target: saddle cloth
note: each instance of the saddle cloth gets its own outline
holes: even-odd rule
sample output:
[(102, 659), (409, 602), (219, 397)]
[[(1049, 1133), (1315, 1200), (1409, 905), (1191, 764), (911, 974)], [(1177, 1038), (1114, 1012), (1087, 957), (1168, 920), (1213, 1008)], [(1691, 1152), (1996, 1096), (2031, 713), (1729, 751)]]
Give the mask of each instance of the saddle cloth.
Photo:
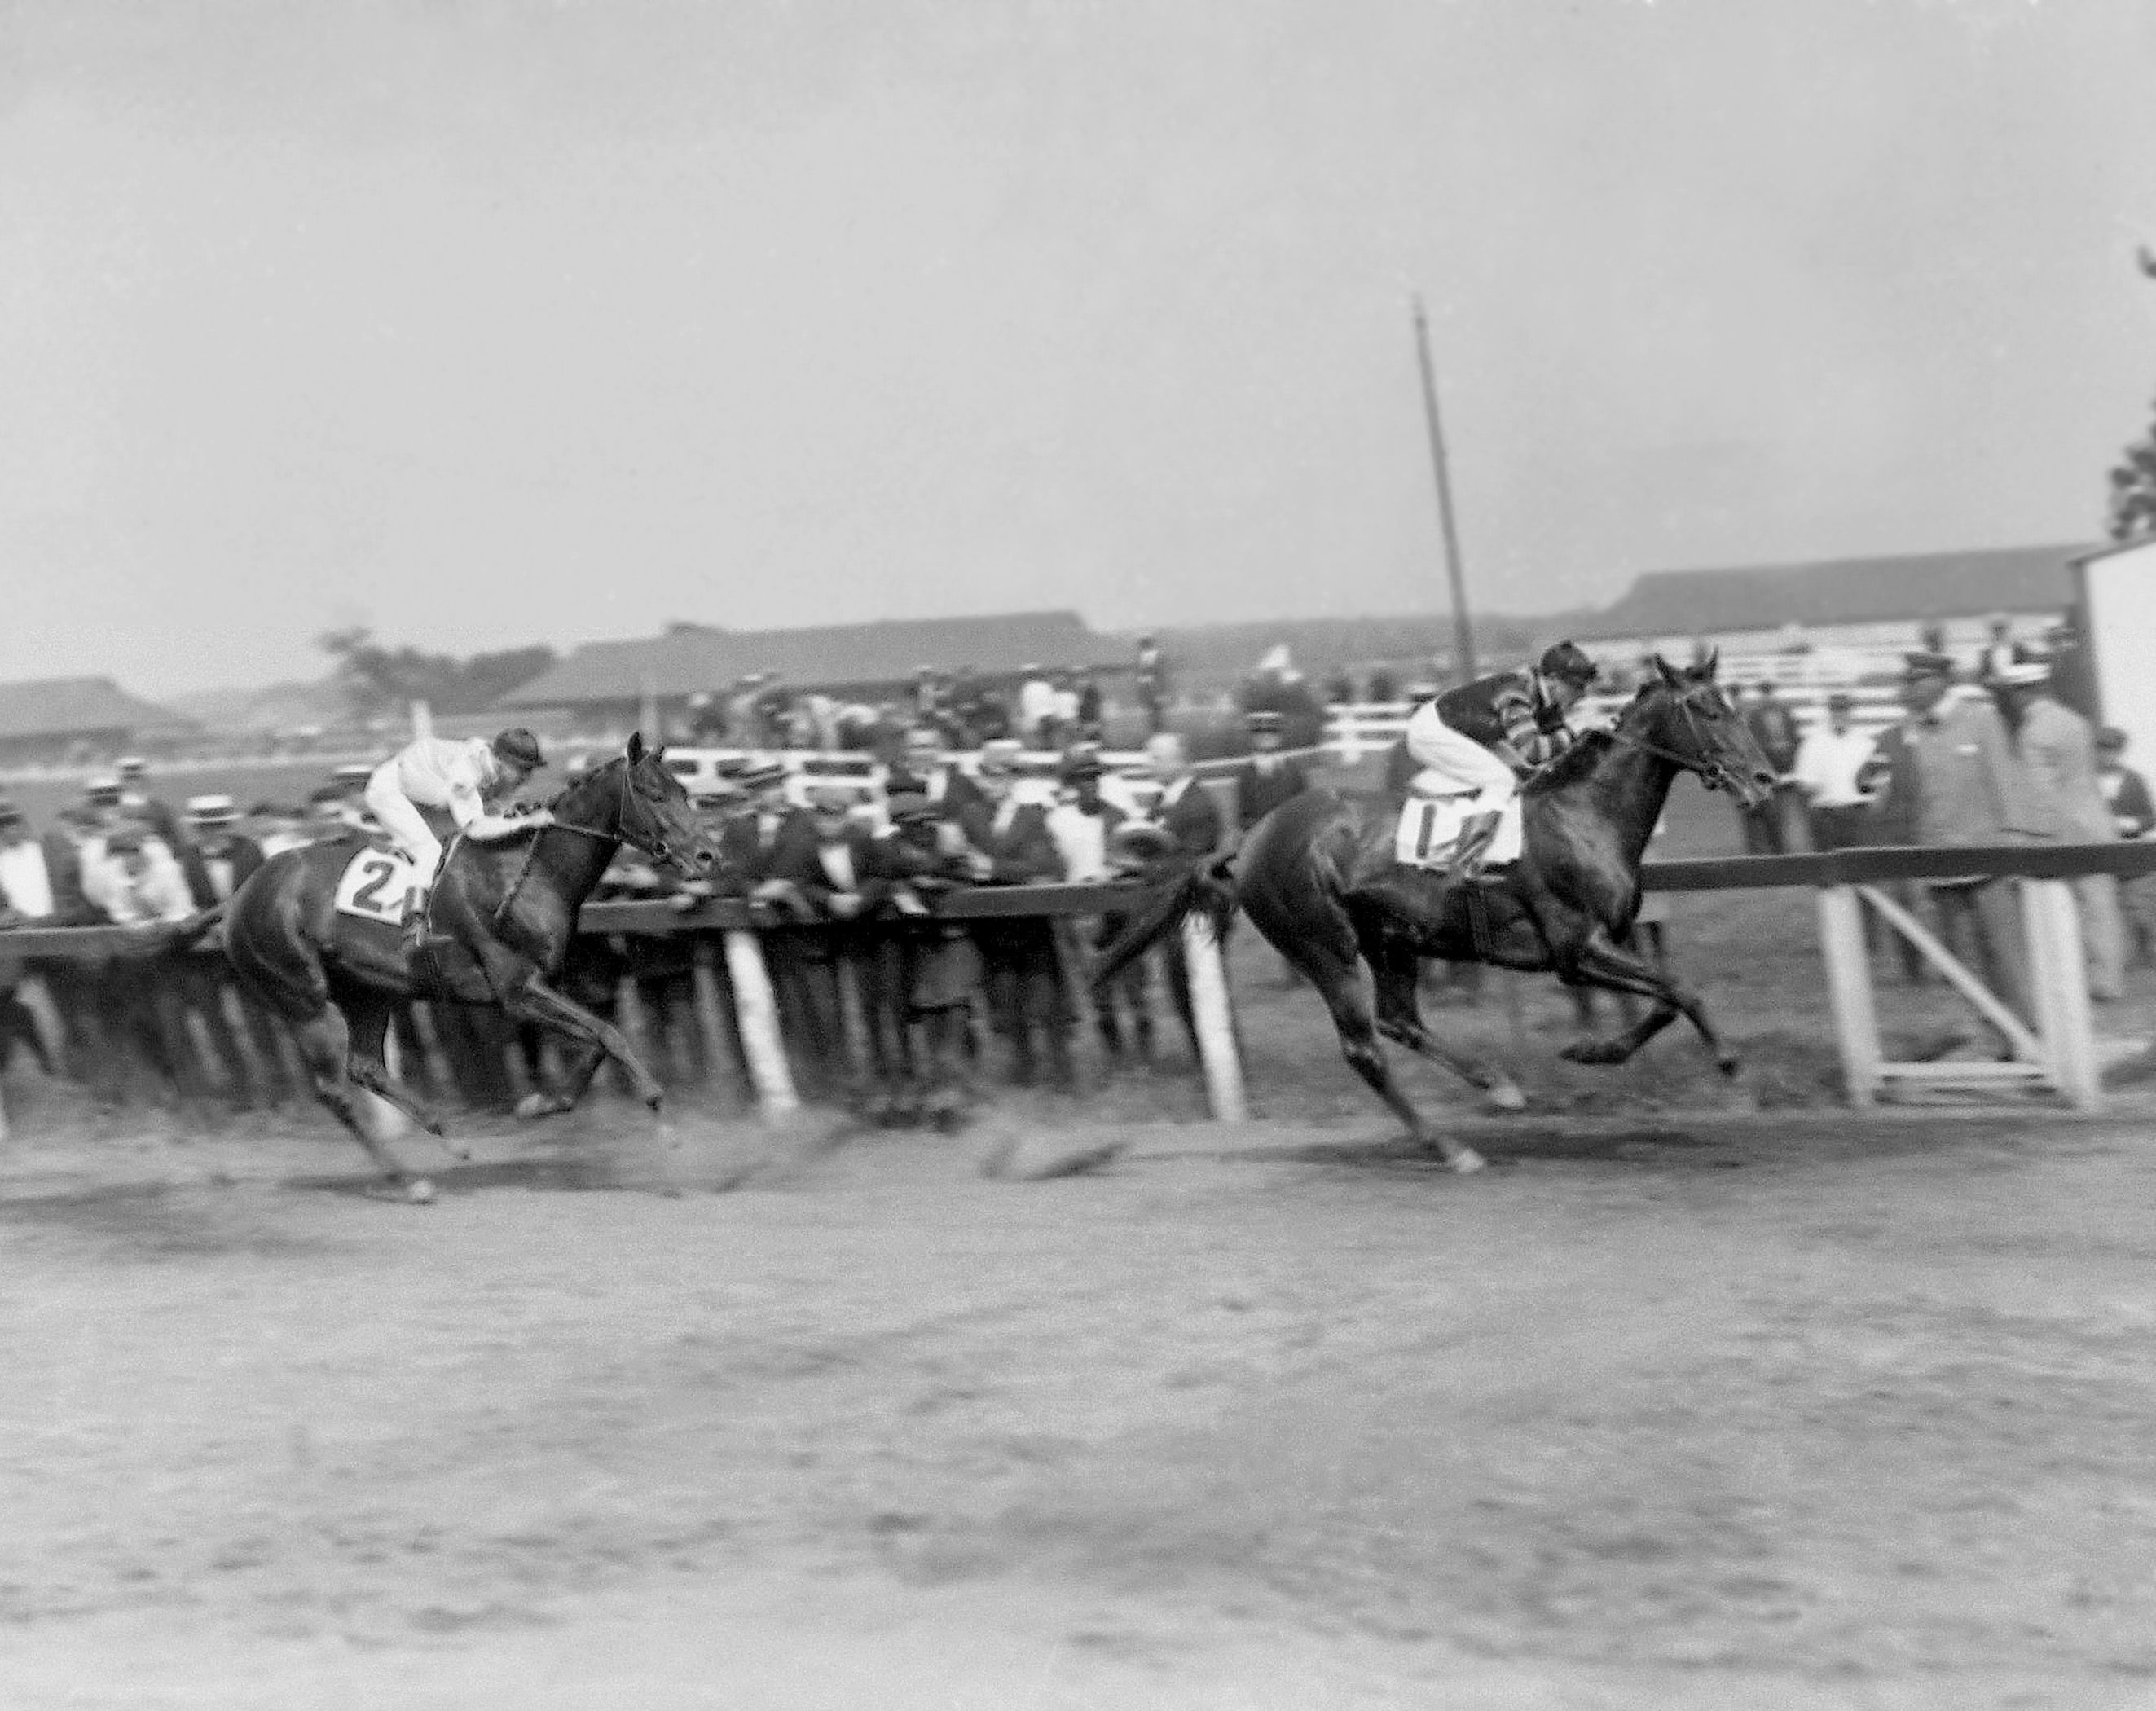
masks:
[(346, 866), (334, 896), (336, 912), (372, 922), (400, 927), (404, 920), (408, 897), (423, 882), (418, 866), (393, 848), (363, 845)]
[[(1401, 866), (1440, 869), (1449, 863), (1463, 824), (1473, 810), (1471, 795), (1409, 798), (1406, 803), (1396, 833), (1395, 857)], [(1522, 846), (1523, 823), (1521, 799), (1516, 795), (1503, 806), (1496, 834), (1485, 859), (1485, 868), (1503, 867), (1517, 860)]]

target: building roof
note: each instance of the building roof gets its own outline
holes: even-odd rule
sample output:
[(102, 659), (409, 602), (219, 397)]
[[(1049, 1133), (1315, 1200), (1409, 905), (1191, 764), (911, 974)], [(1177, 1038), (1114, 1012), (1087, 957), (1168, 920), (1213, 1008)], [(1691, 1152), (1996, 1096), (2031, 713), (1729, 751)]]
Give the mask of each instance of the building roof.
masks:
[(1623, 598), (1580, 629), (1581, 636), (1599, 639), (1769, 630), (1793, 623), (1808, 626), (1967, 617), (1994, 611), (2026, 612), (2058, 609), (2072, 596), (2066, 567), (2089, 548), (2080, 544), (1860, 558), (1759, 568), (1668, 571), (1642, 574)]
[(0, 684), (0, 740), (52, 738), (159, 727), (187, 727), (193, 722), (170, 710), (127, 694), (106, 677), (78, 677)]
[(1127, 666), (1126, 651), (1115, 640), (1096, 634), (1073, 612), (1061, 611), (757, 631), (677, 625), (658, 637), (588, 644), (497, 703), (502, 709), (635, 701), (646, 691), (666, 697), (731, 688), (752, 671), (770, 674), (792, 688), (810, 690), (903, 683), (924, 665), (948, 671), (968, 666), (983, 676), (1008, 676), (1034, 662), (1052, 670)]

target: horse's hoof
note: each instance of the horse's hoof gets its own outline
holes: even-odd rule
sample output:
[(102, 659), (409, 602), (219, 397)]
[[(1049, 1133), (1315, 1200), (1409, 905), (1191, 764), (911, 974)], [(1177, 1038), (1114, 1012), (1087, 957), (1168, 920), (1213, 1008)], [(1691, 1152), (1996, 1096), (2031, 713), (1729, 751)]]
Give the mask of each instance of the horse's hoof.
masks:
[(1592, 1040), (1577, 1042), (1561, 1049), (1558, 1055), (1563, 1059), (1578, 1064), (1591, 1066), (1609, 1065), (1621, 1061), (1620, 1055), (1606, 1043)]
[(404, 1197), (408, 1203), (414, 1205), (430, 1205), (436, 1198), (436, 1189), (430, 1180), (422, 1178), (415, 1178), (408, 1182), (404, 1188)]
[(1508, 1114), (1517, 1113), (1527, 1108), (1527, 1100), (1522, 1091), (1514, 1083), (1506, 1081), (1487, 1090), (1486, 1102), (1488, 1108), (1494, 1112)]
[(1455, 1174), (1466, 1174), (1479, 1171), (1486, 1168), (1486, 1162), (1481, 1156), (1471, 1148), (1462, 1147), (1456, 1151), (1449, 1161), (1450, 1167)]
[(529, 1121), (558, 1113), (567, 1107), (558, 1096), (541, 1092), (531, 1092), (520, 1099), (514, 1108), (514, 1113), (519, 1119)]

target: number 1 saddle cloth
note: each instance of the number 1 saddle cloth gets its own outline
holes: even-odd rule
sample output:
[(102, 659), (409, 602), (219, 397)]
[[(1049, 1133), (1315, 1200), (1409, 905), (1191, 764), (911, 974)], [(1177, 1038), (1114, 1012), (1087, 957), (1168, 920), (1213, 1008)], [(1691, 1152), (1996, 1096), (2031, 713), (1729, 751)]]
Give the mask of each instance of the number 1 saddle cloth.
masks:
[[(1408, 798), (1396, 833), (1395, 858), (1401, 866), (1441, 869), (1449, 864), (1464, 822), (1471, 812), (1472, 796), (1460, 795)], [(1496, 834), (1483, 862), (1486, 870), (1507, 866), (1518, 859), (1523, 843), (1522, 799), (1516, 795), (1503, 806)]]

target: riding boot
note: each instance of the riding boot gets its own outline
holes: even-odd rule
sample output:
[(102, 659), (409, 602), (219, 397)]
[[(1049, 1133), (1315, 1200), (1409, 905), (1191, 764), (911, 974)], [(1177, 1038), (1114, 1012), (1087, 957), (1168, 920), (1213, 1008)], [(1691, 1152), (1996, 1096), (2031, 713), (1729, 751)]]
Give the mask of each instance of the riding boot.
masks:
[(1476, 814), (1465, 820), (1453, 855), (1445, 871), (1448, 878), (1470, 881), (1479, 877), (1489, 851), (1495, 840), (1502, 819), (1499, 810)]
[(402, 931), (401, 948), (408, 959), (415, 958), (425, 949), (432, 935), (428, 908), (429, 892), (415, 891), (410, 900)]

